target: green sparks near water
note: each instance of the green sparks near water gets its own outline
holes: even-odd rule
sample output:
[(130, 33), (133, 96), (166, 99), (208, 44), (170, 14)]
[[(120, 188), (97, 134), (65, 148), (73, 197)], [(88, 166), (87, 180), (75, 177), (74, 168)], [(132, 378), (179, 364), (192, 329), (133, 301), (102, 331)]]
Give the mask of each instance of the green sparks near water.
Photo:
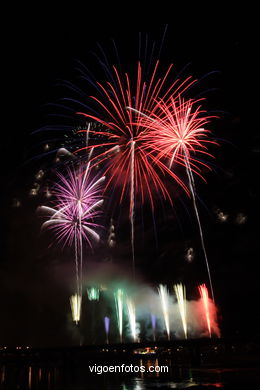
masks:
[(133, 342), (135, 342), (137, 341), (136, 324), (136, 318), (135, 307), (133, 302), (131, 299), (127, 298), (126, 302), (128, 313), (129, 324), (131, 332), (131, 337), (132, 335)]
[(100, 292), (99, 288), (95, 287), (90, 287), (92, 288), (88, 288), (87, 291), (88, 295), (88, 299), (91, 301), (98, 301), (99, 299)]
[(123, 326), (123, 312), (124, 296), (124, 292), (123, 290), (119, 288), (114, 294), (115, 300), (116, 310), (118, 326), (119, 334), (120, 338), (120, 342), (122, 342)]

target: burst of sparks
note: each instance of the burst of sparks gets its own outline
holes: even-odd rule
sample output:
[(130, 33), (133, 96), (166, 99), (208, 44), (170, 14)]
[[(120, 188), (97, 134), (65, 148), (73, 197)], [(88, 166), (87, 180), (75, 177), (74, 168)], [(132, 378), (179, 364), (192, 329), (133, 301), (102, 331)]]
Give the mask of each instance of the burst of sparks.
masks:
[(92, 247), (92, 240), (99, 241), (99, 235), (96, 231), (96, 228), (101, 227), (95, 221), (100, 214), (100, 207), (103, 202), (101, 198), (101, 185), (105, 177), (99, 178), (95, 177), (91, 178), (90, 173), (90, 165), (88, 162), (87, 167), (80, 166), (78, 169), (67, 169), (67, 175), (58, 173), (59, 182), (54, 187), (52, 191), (55, 198), (54, 203), (54, 207), (40, 206), (40, 211), (44, 212), (48, 217), (47, 221), (43, 223), (42, 228), (51, 230), (55, 234), (57, 241), (63, 244), (63, 247), (67, 245), (71, 247), (74, 243), (75, 251), (75, 260), (76, 274), (77, 294), (82, 296), (82, 284), (83, 240), (87, 241), (90, 247)]
[(41, 206), (40, 210), (44, 211), (50, 216), (48, 220), (42, 224), (42, 228), (47, 228), (53, 230), (56, 236), (58, 242), (63, 243), (63, 246), (72, 245), (75, 239), (85, 239), (91, 247), (90, 237), (98, 242), (100, 236), (94, 229), (100, 226), (92, 221), (101, 214), (99, 209), (103, 202), (101, 198), (101, 185), (105, 177), (99, 178), (95, 177), (91, 179), (90, 172), (90, 167), (88, 163), (86, 170), (81, 165), (79, 169), (72, 169), (68, 168), (67, 175), (57, 173), (60, 182), (55, 184), (53, 188), (52, 193), (55, 198), (54, 207)]
[[(143, 80), (141, 65), (138, 63), (136, 86), (132, 85), (127, 73), (122, 77), (114, 66), (114, 82), (105, 84), (97, 83), (101, 97), (99, 98), (92, 96), (99, 109), (99, 114), (94, 115), (79, 113), (104, 125), (104, 131), (92, 130), (84, 130), (96, 137), (101, 137), (105, 141), (87, 146), (99, 152), (92, 158), (99, 164), (104, 161), (108, 162), (105, 172), (110, 174), (106, 187), (112, 183), (121, 187), (120, 194), (120, 202), (125, 196), (127, 191), (130, 195), (130, 215), (134, 206), (131, 192), (139, 193), (143, 202), (147, 194), (152, 207), (154, 209), (153, 190), (161, 194), (165, 198), (172, 199), (162, 179), (160, 174), (168, 174), (172, 177), (186, 190), (185, 186), (178, 176), (168, 168), (162, 161), (153, 155), (154, 145), (150, 145), (149, 151), (144, 142), (146, 131), (141, 125), (142, 119), (140, 112), (151, 112), (158, 104), (157, 99), (162, 98), (168, 101), (169, 97), (183, 92), (191, 86), (195, 81), (188, 78), (181, 83), (178, 79), (167, 88), (165, 87), (166, 81), (172, 67), (172, 64), (162, 78), (157, 78), (159, 61), (157, 61), (151, 77), (147, 82)], [(78, 152), (86, 148), (80, 148)]]
[(209, 144), (216, 144), (216, 142), (209, 139), (210, 133), (205, 127), (213, 116), (206, 115), (205, 111), (201, 110), (200, 100), (185, 100), (180, 95), (176, 98), (172, 97), (166, 102), (162, 100), (158, 101), (153, 111), (147, 112), (143, 111), (143, 114), (140, 120), (140, 127), (150, 129), (146, 134), (146, 140), (147, 148), (153, 147), (156, 151), (156, 156), (158, 160), (166, 159), (169, 163), (171, 169), (174, 163), (186, 167), (186, 159), (188, 159), (191, 171), (203, 178), (201, 171), (202, 167), (210, 169), (209, 165), (197, 158), (197, 154), (213, 157), (208, 151)]

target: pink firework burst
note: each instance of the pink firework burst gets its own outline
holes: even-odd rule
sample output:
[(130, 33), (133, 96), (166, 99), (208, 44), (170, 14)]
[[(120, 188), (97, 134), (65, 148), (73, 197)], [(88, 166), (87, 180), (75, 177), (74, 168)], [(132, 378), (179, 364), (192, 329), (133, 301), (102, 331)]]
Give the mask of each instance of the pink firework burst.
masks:
[[(100, 207), (103, 203), (102, 194), (102, 183), (106, 177), (91, 177), (90, 162), (86, 167), (80, 166), (79, 168), (67, 169), (67, 175), (59, 173), (57, 174), (59, 181), (54, 187), (52, 191), (55, 197), (54, 203), (54, 207), (41, 206), (39, 209), (47, 215), (48, 219), (43, 223), (42, 228), (51, 230), (55, 235), (58, 242), (62, 243), (63, 247), (67, 245), (71, 247), (74, 243), (75, 249), (75, 258), (77, 285), (77, 292), (80, 297), (82, 293), (82, 272), (83, 250), (83, 243), (84, 239), (92, 248), (92, 241), (99, 241), (99, 234), (95, 231), (100, 225), (96, 223), (96, 219), (101, 215)], [(79, 259), (80, 268), (78, 264)]]

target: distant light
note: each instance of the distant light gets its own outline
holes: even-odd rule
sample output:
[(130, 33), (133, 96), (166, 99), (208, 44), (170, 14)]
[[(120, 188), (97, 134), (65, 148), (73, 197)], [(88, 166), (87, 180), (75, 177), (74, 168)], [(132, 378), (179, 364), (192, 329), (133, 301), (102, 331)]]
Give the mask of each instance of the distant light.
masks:
[(194, 257), (194, 249), (192, 247), (188, 248), (188, 249), (185, 256), (186, 260), (190, 263), (193, 261)]
[(112, 240), (109, 240), (108, 244), (110, 248), (114, 248), (116, 243), (116, 241), (115, 241), (111, 239)]
[(48, 186), (45, 192), (46, 199), (47, 198), (49, 198), (53, 195), (52, 194), (48, 188)]
[(217, 213), (217, 217), (220, 222), (226, 222), (228, 218), (228, 214), (224, 214), (221, 210), (218, 210)]
[(39, 171), (35, 176), (36, 179), (39, 180), (44, 176), (44, 171), (43, 170), (39, 170)]
[(29, 193), (30, 196), (36, 196), (38, 194), (38, 190), (36, 188), (32, 188)]
[(241, 225), (245, 223), (247, 221), (247, 217), (246, 215), (242, 213), (238, 213), (236, 217), (236, 220), (235, 220), (237, 224)]
[(21, 203), (19, 199), (15, 198), (14, 197), (12, 204), (13, 207), (17, 208), (21, 206)]

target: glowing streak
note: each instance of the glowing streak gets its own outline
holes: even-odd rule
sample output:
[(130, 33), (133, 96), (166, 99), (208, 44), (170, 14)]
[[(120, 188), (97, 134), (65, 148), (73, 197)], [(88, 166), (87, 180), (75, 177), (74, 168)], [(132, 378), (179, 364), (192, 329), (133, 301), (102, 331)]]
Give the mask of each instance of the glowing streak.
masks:
[(109, 344), (109, 340), (108, 337), (109, 333), (110, 319), (109, 317), (104, 317), (104, 324), (106, 336), (106, 343)]
[(120, 338), (120, 342), (122, 342), (123, 326), (123, 307), (124, 297), (124, 293), (122, 289), (118, 289), (114, 294), (115, 299), (116, 311), (117, 317), (118, 327)]
[(155, 342), (156, 336), (155, 338), (156, 326), (156, 316), (153, 314), (151, 314), (151, 321), (153, 333), (153, 339)]
[(131, 299), (127, 298), (126, 305), (127, 303), (128, 315), (129, 322), (132, 338), (135, 343), (137, 341), (136, 324), (136, 318), (135, 307), (133, 302)]
[(169, 293), (167, 289), (167, 286), (160, 284), (158, 290), (161, 303), (162, 310), (163, 314), (164, 321), (167, 334), (168, 340), (170, 340), (170, 333), (169, 314)]
[(204, 309), (209, 335), (210, 339), (212, 335), (211, 332), (211, 323), (209, 305), (209, 299), (208, 292), (207, 288), (205, 284), (203, 284), (198, 286), (199, 291), (202, 301)]
[(184, 334), (184, 335), (187, 340), (187, 328), (186, 309), (186, 291), (185, 286), (184, 286), (181, 284), (176, 284), (175, 286), (174, 284), (174, 289), (177, 299), (179, 310), (182, 322)]
[(77, 325), (80, 320), (81, 310), (81, 303), (82, 299), (80, 295), (76, 294), (70, 297), (70, 301), (72, 316), (73, 321), (74, 321)]

